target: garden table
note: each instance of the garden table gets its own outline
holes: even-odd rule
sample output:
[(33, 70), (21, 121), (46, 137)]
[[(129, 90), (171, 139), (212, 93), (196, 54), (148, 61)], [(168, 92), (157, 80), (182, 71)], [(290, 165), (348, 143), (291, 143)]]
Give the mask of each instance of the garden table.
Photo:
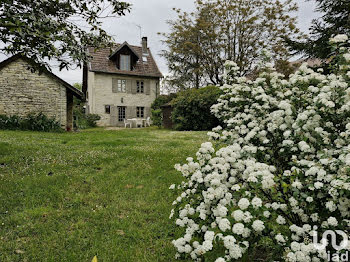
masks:
[(137, 127), (139, 124), (142, 128), (143, 127), (145, 126), (145, 122), (147, 121), (146, 119), (134, 118), (130, 118), (132, 119), (127, 119), (127, 121), (129, 121), (133, 124), (131, 125)]

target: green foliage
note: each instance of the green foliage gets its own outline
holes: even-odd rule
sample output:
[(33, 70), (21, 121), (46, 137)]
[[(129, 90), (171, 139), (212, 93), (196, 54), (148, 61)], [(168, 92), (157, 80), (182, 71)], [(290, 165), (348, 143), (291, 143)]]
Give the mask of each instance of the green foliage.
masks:
[(299, 42), (292, 39), (288, 41), (292, 49), (293, 49), (299, 53), (312, 57), (316, 57), (321, 59), (325, 59), (333, 56), (332, 47), (328, 40), (335, 35), (342, 34), (350, 35), (350, 1), (319, 0), (315, 0), (317, 6), (316, 11), (322, 15), (319, 19), (314, 19), (311, 27), (310, 28), (310, 32), (311, 36), (305, 42)]
[(88, 127), (95, 127), (97, 126), (96, 122), (102, 118), (99, 115), (95, 114), (86, 114), (86, 119)]
[(95, 114), (85, 114), (83, 104), (78, 104), (76, 105), (75, 105), (73, 110), (74, 118), (74, 128), (79, 129), (85, 129), (98, 126), (97, 125), (96, 122), (102, 118), (99, 115)]
[(210, 130), (220, 124), (219, 120), (215, 116), (211, 114), (210, 109), (211, 106), (217, 103), (217, 100), (221, 94), (221, 90), (217, 87), (211, 86), (206, 87), (198, 89), (190, 89), (179, 93), (176, 99), (172, 101), (173, 110), (172, 115), (172, 119), (174, 124), (174, 128), (178, 130)]
[(161, 109), (152, 109), (151, 112), (151, 117), (153, 124), (154, 125), (160, 128), (162, 125), (163, 124), (162, 111)]
[(82, 84), (80, 83), (74, 83), (73, 86), (74, 87), (79, 90), (82, 91)]
[(161, 95), (155, 99), (151, 106), (151, 117), (153, 124), (159, 127), (161, 127), (163, 123), (161, 122), (163, 121), (162, 116), (162, 111), (161, 106), (166, 104), (178, 96), (174, 93), (173, 93), (169, 95)]
[(48, 118), (45, 114), (41, 113), (36, 114), (30, 114), (25, 117), (21, 117), (14, 115), (12, 116), (0, 115), (0, 129), (5, 130), (28, 130), (32, 131), (53, 132), (62, 132), (63, 130), (59, 122), (52, 118)]
[(298, 9), (294, 0), (279, 1), (271, 0), (243, 0), (239, 1), (225, 0), (196, 0), (196, 10), (192, 13), (187, 13), (177, 9), (177, 20), (169, 21), (170, 33), (163, 34), (167, 48), (162, 54), (166, 60), (172, 76), (166, 81), (168, 85), (181, 90), (191, 88), (198, 88), (211, 84), (220, 86), (223, 82), (223, 66), (226, 60), (234, 61), (238, 65), (241, 75), (249, 74), (253, 71), (262, 49), (268, 49), (276, 60), (286, 60), (291, 56), (284, 38), (289, 36), (298, 39), (302, 37), (298, 28), (295, 27), (297, 17), (290, 15)]
[(8, 54), (13, 54), (20, 53), (32, 59), (39, 64), (41, 70), (51, 68), (46, 60), (56, 59), (59, 63), (60, 70), (67, 69), (88, 61), (90, 57), (85, 47), (90, 46), (99, 47), (112, 45), (112, 39), (101, 26), (103, 17), (122, 16), (130, 9), (130, 4), (121, 1), (113, 0), (72, 0), (68, 1), (26, 0), (0, 0), (0, 42), (5, 44), (0, 46), (0, 50)]
[(164, 105), (168, 103), (172, 100), (177, 97), (177, 94), (175, 93), (173, 93), (169, 95), (161, 95), (157, 97), (153, 103), (152, 102), (151, 108), (155, 110), (158, 109), (160, 109), (162, 105)]
[[(94, 114), (86, 114), (85, 111), (85, 102), (79, 99), (74, 98), (74, 105), (73, 109), (74, 121), (73, 125), (75, 129), (85, 129), (95, 127), (97, 126), (97, 121), (101, 119), (100, 115)], [(76, 83), (73, 86), (76, 88), (82, 87), (80, 83)]]

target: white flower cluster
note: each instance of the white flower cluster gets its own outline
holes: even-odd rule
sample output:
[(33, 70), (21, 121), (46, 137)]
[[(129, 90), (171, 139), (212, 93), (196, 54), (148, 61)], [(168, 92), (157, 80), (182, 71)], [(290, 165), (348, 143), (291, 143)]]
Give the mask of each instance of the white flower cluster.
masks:
[[(270, 243), (272, 260), (296, 262), (323, 261), (327, 258), (327, 250), (317, 250), (312, 241), (316, 226), (320, 234), (327, 230), (342, 230), (350, 236), (350, 76), (349, 71), (324, 75), (321, 70), (315, 72), (304, 64), (286, 80), (268, 64), (264, 73), (254, 81), (235, 77), (236, 64), (227, 63), (226, 79), (227, 83), (222, 88), (224, 93), (212, 108), (212, 112), (225, 123), (225, 127), (218, 127), (208, 134), (215, 143), (208, 142), (203, 144), (196, 155), (197, 159), (188, 158), (185, 165), (176, 165), (176, 169), (182, 172), (185, 180), (176, 188), (182, 192), (173, 203), (174, 207), (171, 214), (175, 219), (177, 225), (183, 228), (184, 236), (172, 241), (178, 252), (177, 257), (190, 258), (196, 261), (207, 260), (220, 262), (237, 260), (244, 257), (253, 262), (248, 250), (257, 248), (257, 243)], [(344, 36), (337, 36), (331, 42), (347, 41)], [(344, 58), (348, 58), (349, 54), (343, 54)]]
[(345, 34), (341, 34), (337, 35), (334, 37), (330, 39), (330, 43), (342, 43), (347, 42), (348, 38), (349, 37)]

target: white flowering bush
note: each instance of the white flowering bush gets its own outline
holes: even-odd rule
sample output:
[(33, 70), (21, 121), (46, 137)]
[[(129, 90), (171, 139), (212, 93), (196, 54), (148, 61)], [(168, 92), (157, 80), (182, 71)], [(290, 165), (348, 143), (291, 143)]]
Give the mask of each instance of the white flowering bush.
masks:
[[(177, 251), (177, 258), (190, 259), (197, 261), (254, 261), (265, 257), (266, 261), (327, 261), (328, 251), (334, 251), (331, 246), (319, 250), (313, 243), (313, 237), (320, 236), (327, 230), (341, 230), (350, 236), (350, 55), (350, 51), (341, 46), (349, 39), (343, 35), (331, 39), (332, 43), (338, 47), (332, 73), (325, 75), (322, 70), (314, 71), (303, 64), (297, 72), (285, 80), (283, 76), (275, 71), (270, 63), (265, 63), (263, 73), (254, 81), (236, 75), (237, 66), (229, 61), (226, 65), (226, 84), (221, 87), (224, 93), (212, 108), (212, 112), (226, 124), (225, 128), (218, 127), (208, 134), (212, 142), (203, 143), (196, 155), (196, 159), (188, 158), (186, 164), (174, 166), (184, 177), (182, 184), (170, 188), (180, 193), (173, 203), (174, 208), (170, 216), (182, 230), (182, 236), (172, 241)], [(350, 249), (349, 245), (338, 252), (345, 252)]]

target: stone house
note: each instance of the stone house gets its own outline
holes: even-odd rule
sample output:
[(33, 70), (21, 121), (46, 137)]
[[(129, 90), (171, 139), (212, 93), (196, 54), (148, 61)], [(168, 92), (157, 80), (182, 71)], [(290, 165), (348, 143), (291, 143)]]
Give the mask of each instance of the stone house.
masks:
[(150, 50), (147, 45), (147, 39), (145, 36), (142, 40), (142, 46), (135, 46), (129, 45), (126, 41), (122, 44), (117, 44), (112, 51), (108, 48), (96, 50), (89, 48), (89, 52), (92, 57), (91, 62), (84, 66), (83, 75), (83, 91), (87, 100), (87, 112), (93, 114), (97, 114), (102, 118), (98, 123), (99, 126), (124, 126), (124, 119), (136, 118), (145, 119), (150, 116), (150, 111), (151, 105), (160, 92), (160, 80), (163, 76), (159, 70)]
[(46, 70), (40, 73), (33, 71), (34, 62), (28, 58), (18, 54), (11, 57), (5, 60), (0, 63), (0, 115), (15, 115), (23, 117), (31, 113), (42, 113), (50, 118), (54, 118), (60, 123), (62, 127), (70, 131), (73, 127), (73, 95), (79, 99), (83, 100), (83, 93), (66, 82), (54, 74)]

